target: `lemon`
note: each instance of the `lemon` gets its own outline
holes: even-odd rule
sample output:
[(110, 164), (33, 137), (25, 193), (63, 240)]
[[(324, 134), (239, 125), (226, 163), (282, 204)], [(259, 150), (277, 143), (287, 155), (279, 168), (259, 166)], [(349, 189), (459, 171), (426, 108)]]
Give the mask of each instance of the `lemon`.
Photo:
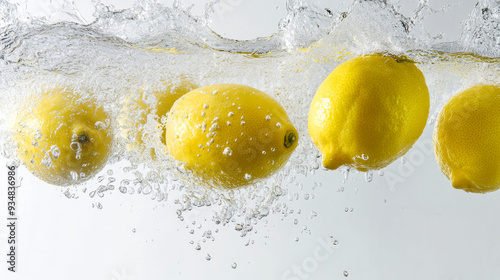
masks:
[[(154, 136), (146, 133), (146, 125), (148, 116), (153, 116), (158, 123), (159, 137), (159, 143), (165, 143), (164, 137), (165, 135), (164, 127), (161, 121), (163, 116), (165, 116), (177, 99), (186, 93), (198, 87), (187, 79), (183, 78), (178, 83), (170, 82), (163, 82), (160, 87), (147, 89), (143, 88), (136, 94), (131, 94), (124, 99), (122, 109), (118, 119), (121, 135), (127, 140), (126, 148), (131, 151), (135, 151), (142, 154), (146, 148), (143, 144), (145, 137), (153, 138)], [(155, 151), (151, 147), (151, 156), (155, 157)]]
[(168, 115), (166, 126), (166, 146), (171, 156), (182, 163), (184, 167), (212, 186), (219, 186), (225, 188), (233, 188), (245, 185), (267, 176), (280, 168), (288, 159), (297, 145), (298, 133), (290, 121), (283, 107), (275, 100), (263, 92), (248, 86), (232, 84), (219, 84), (196, 89), (186, 94), (176, 101)]
[(434, 130), (433, 141), (436, 158), (441, 170), (451, 182), (453, 187), (467, 192), (482, 193), (494, 191), (500, 188), (500, 87), (492, 85), (479, 85), (468, 89), (452, 97), (443, 108), (440, 113)]
[(335, 169), (344, 165), (362, 171), (381, 169), (406, 153), (421, 135), (426, 124), (430, 103), (428, 89), (423, 74), (413, 63), (407, 60), (378, 55), (370, 55), (347, 60), (334, 69), (318, 88), (310, 106), (308, 122), (309, 133), (313, 142), (318, 148), (322, 154), (324, 168)]
[(67, 89), (58, 88), (49, 90), (43, 93), (41, 99), (32, 110), (28, 112), (16, 122), (16, 133), (15, 137), (19, 146), (19, 157), (30, 171), (42, 180), (51, 184), (64, 186), (85, 181), (89, 179), (103, 168), (109, 156), (112, 143), (112, 134), (108, 127), (109, 120), (107, 115), (101, 107), (97, 107), (93, 101), (81, 101), (80, 96)]

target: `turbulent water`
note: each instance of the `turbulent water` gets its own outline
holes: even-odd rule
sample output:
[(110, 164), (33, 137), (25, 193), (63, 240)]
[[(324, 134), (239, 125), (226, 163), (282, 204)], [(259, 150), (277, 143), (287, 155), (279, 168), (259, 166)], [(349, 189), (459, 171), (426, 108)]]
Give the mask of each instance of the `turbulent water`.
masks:
[[(80, 12), (69, 2), (55, 11), (66, 21), (55, 21), (47, 17), (37, 17), (27, 13), (22, 4), (0, 0), (0, 109), (0, 148), (4, 158), (16, 159), (16, 144), (12, 139), (12, 128), (20, 107), (31, 96), (39, 94), (46, 86), (63, 85), (91, 93), (110, 114), (112, 128), (116, 136), (109, 165), (93, 179), (79, 186), (63, 189), (67, 197), (144, 194), (158, 201), (168, 201), (178, 204), (178, 218), (195, 207), (210, 207), (215, 209), (212, 219), (217, 224), (235, 223), (235, 228), (244, 233), (251, 230), (253, 222), (272, 213), (286, 215), (292, 211), (285, 202), (298, 199), (303, 177), (320, 168), (320, 155), (307, 134), (307, 116), (310, 102), (319, 84), (339, 63), (355, 56), (377, 52), (404, 55), (415, 61), (426, 77), (431, 96), (431, 113), (428, 123), (432, 125), (439, 109), (449, 97), (461, 90), (478, 83), (498, 83), (500, 76), (500, 2), (495, 0), (480, 0), (462, 24), (459, 40), (444, 43), (439, 36), (430, 36), (424, 25), (425, 16), (441, 12), (430, 8), (429, 1), (421, 0), (411, 16), (404, 16), (397, 4), (386, 0), (356, 0), (345, 10), (340, 11), (334, 7), (320, 7), (307, 1), (291, 0), (286, 2), (287, 14), (280, 22), (278, 32), (269, 37), (245, 41), (225, 39), (208, 28), (216, 3), (207, 6), (205, 16), (195, 16), (179, 2), (170, 7), (151, 1), (121, 11), (99, 3), (95, 4), (94, 22), (87, 24), (82, 22)], [(155, 87), (163, 81), (178, 81), (182, 76), (201, 86), (218, 83), (233, 83), (249, 85), (268, 93), (283, 105), (300, 134), (299, 145), (286, 166), (281, 171), (264, 181), (243, 189), (229, 191), (205, 190), (192, 181), (186, 180), (168, 155), (159, 153), (157, 159), (125, 149), (127, 139), (121, 138), (116, 120), (125, 97), (145, 86)], [(150, 118), (147, 125), (148, 133), (154, 134), (156, 119)], [(145, 145), (161, 148), (161, 143), (147, 140)]]

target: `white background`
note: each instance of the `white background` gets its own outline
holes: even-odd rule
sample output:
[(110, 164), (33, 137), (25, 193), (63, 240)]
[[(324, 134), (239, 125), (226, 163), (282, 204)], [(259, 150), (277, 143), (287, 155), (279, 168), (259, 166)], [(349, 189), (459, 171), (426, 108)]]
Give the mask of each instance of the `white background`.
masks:
[[(373, 182), (367, 183), (363, 174), (353, 174), (344, 185), (341, 172), (323, 171), (303, 179), (305, 192), (314, 194), (314, 199), (301, 199), (293, 205), (303, 212), (283, 219), (281, 215), (270, 215), (254, 227), (257, 232), (243, 238), (231, 227), (215, 227), (211, 220), (204, 221), (206, 208), (195, 209), (179, 222), (173, 201), (158, 203), (145, 196), (114, 194), (96, 200), (83, 195), (78, 199), (67, 199), (59, 189), (34, 179), (23, 167), (18, 170), (24, 181), (18, 192), (18, 273), (8, 273), (4, 261), (0, 266), (0, 279), (90, 279), (94, 280), (219, 279), (406, 279), (500, 279), (500, 225), (497, 214), (500, 210), (500, 192), (483, 195), (468, 194), (453, 188), (438, 168), (429, 145), (433, 127), (429, 124), (420, 140), (406, 156), (407, 163), (396, 162), (386, 169), (384, 177), (375, 172)], [(286, 14), (285, 1), (266, 0), (246, 1), (222, 0), (225, 10), (213, 18), (212, 28), (224, 37), (242, 39), (268, 36), (277, 31), (277, 23)], [(474, 5), (473, 1), (430, 1), (430, 5), (436, 9), (457, 2), (447, 13), (429, 16), (426, 20), (427, 31), (433, 35), (444, 32), (444, 42), (458, 39), (460, 25)], [(34, 12), (45, 13), (60, 2), (31, 0), (28, 6)], [(350, 1), (317, 1), (317, 5), (339, 12), (347, 9)], [(202, 250), (194, 250), (202, 231), (217, 228), (214, 241), (200, 242)], [(92, 21), (91, 4), (78, 0), (83, 19), (88, 23)], [(0, 191), (0, 224), (6, 223), (6, 189)], [(6, 226), (0, 226), (0, 259), (6, 259)], [(401, 13), (411, 14), (419, 2), (407, 0), (399, 3)], [(195, 4), (192, 12), (202, 14), (205, 2), (185, 0), (185, 6)], [(0, 183), (5, 186), (7, 169), (2, 157), (0, 168)], [(117, 8), (129, 7), (133, 1), (113, 1)], [(338, 245), (323, 245), (334, 240), (338, 240)], [(323, 184), (312, 191), (315, 182)], [(197, 229), (193, 236), (187, 227)], [(318, 217), (309, 218), (313, 210)], [(244, 245), (249, 240), (255, 244)], [(212, 260), (205, 260), (208, 253)]]

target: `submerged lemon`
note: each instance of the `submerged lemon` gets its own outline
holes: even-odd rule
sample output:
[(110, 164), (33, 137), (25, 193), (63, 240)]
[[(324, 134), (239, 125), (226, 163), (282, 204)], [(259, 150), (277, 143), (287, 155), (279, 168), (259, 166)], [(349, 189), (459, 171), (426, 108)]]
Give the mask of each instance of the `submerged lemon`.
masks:
[(15, 137), (19, 145), (19, 157), (26, 165), (27, 169), (42, 180), (51, 184), (63, 186), (81, 182), (90, 178), (102, 169), (106, 163), (109, 156), (112, 142), (112, 134), (106, 124), (109, 120), (102, 107), (97, 107), (93, 101), (81, 101), (79, 96), (66, 89), (53, 89), (44, 93), (34, 109), (26, 114), (16, 122), (16, 133)]
[[(164, 138), (165, 134), (164, 127), (161, 123), (162, 117), (165, 116), (177, 99), (186, 93), (198, 87), (186, 79), (182, 79), (179, 83), (167, 82), (163, 83), (160, 87), (152, 88), (147, 90), (143, 88), (136, 94), (132, 94), (124, 99), (122, 109), (118, 121), (120, 128), (121, 135), (128, 140), (126, 146), (128, 150), (143, 153), (145, 149), (143, 137), (153, 138), (154, 136), (150, 134), (147, 135), (145, 127), (148, 116), (152, 116), (159, 122), (158, 130), (160, 130), (159, 141), (164, 144)], [(154, 149), (151, 149), (151, 156), (155, 155)]]
[(256, 179), (264, 178), (278, 169), (287, 161), (297, 144), (298, 134), (282, 106), (268, 95), (254, 88), (248, 86), (232, 84), (219, 84), (196, 89), (188, 93), (175, 102), (169, 114), (166, 125), (166, 145), (171, 156), (181, 162), (189, 170), (211, 185), (232, 188), (248, 184)]
[(339, 65), (323, 82), (318, 89), (311, 103), (308, 122), (309, 133), (314, 143), (322, 153), (324, 168), (335, 169), (344, 165), (355, 168), (360, 171), (379, 169), (383, 168), (408, 151), (422, 133), (427, 121), (430, 103), (428, 90), (423, 74), (412, 62), (379, 55), (370, 55), (349, 60)]
[(454, 188), (461, 189), (468, 192), (483, 193), (494, 191), (500, 188), (500, 87), (491, 85), (479, 85), (461, 92), (450, 99), (440, 112), (434, 131), (433, 139), (435, 155), (441, 170), (451, 182)]

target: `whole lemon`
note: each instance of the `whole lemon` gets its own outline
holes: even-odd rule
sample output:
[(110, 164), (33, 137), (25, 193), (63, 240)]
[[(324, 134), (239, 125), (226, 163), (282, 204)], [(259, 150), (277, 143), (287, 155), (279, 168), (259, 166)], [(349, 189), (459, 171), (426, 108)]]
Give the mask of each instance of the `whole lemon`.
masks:
[(312, 101), (309, 112), (308, 127), (311, 138), (322, 154), (324, 168), (335, 169), (344, 165), (355, 168), (360, 171), (379, 169), (383, 168), (407, 152), (421, 135), (426, 124), (430, 103), (428, 89), (422, 72), (411, 61), (379, 55), (370, 55), (349, 60), (335, 68), (319, 87)]
[(233, 188), (245, 185), (257, 179), (264, 178), (280, 168), (288, 159), (297, 145), (298, 133), (290, 121), (283, 107), (275, 100), (263, 92), (248, 86), (233, 84), (219, 84), (198, 88), (188, 93), (176, 101), (168, 115), (166, 126), (166, 145), (171, 156), (182, 163), (185, 167), (211, 186), (218, 186), (226, 188)]
[(492, 85), (479, 85), (468, 89), (452, 97), (443, 108), (438, 117), (433, 136), (433, 141), (436, 158), (441, 170), (451, 182), (454, 188), (461, 189), (468, 192), (483, 193), (494, 191), (500, 188), (500, 87)]
[(89, 179), (103, 168), (109, 156), (112, 143), (112, 133), (108, 127), (109, 119), (102, 107), (97, 107), (94, 101), (81, 101), (80, 96), (67, 89), (58, 88), (49, 90), (43, 93), (41, 99), (32, 110), (28, 112), (16, 122), (16, 133), (15, 138), (19, 145), (19, 157), (30, 171), (42, 180), (51, 184), (64, 186), (82, 182)]
[[(159, 122), (158, 129), (161, 131), (159, 140), (164, 143), (165, 130), (161, 122), (163, 116), (165, 116), (177, 99), (186, 93), (198, 87), (185, 77), (176, 83), (171, 81), (162, 83), (161, 86), (147, 89), (143, 88), (137, 93), (131, 94), (124, 99), (122, 109), (118, 118), (121, 135), (127, 140), (126, 148), (131, 151), (133, 150), (139, 153), (143, 153), (145, 149), (143, 138), (146, 133), (145, 126), (147, 122), (147, 118), (152, 115)], [(151, 148), (151, 154), (154, 158), (156, 152)], [(152, 137), (152, 135), (147, 136)]]

